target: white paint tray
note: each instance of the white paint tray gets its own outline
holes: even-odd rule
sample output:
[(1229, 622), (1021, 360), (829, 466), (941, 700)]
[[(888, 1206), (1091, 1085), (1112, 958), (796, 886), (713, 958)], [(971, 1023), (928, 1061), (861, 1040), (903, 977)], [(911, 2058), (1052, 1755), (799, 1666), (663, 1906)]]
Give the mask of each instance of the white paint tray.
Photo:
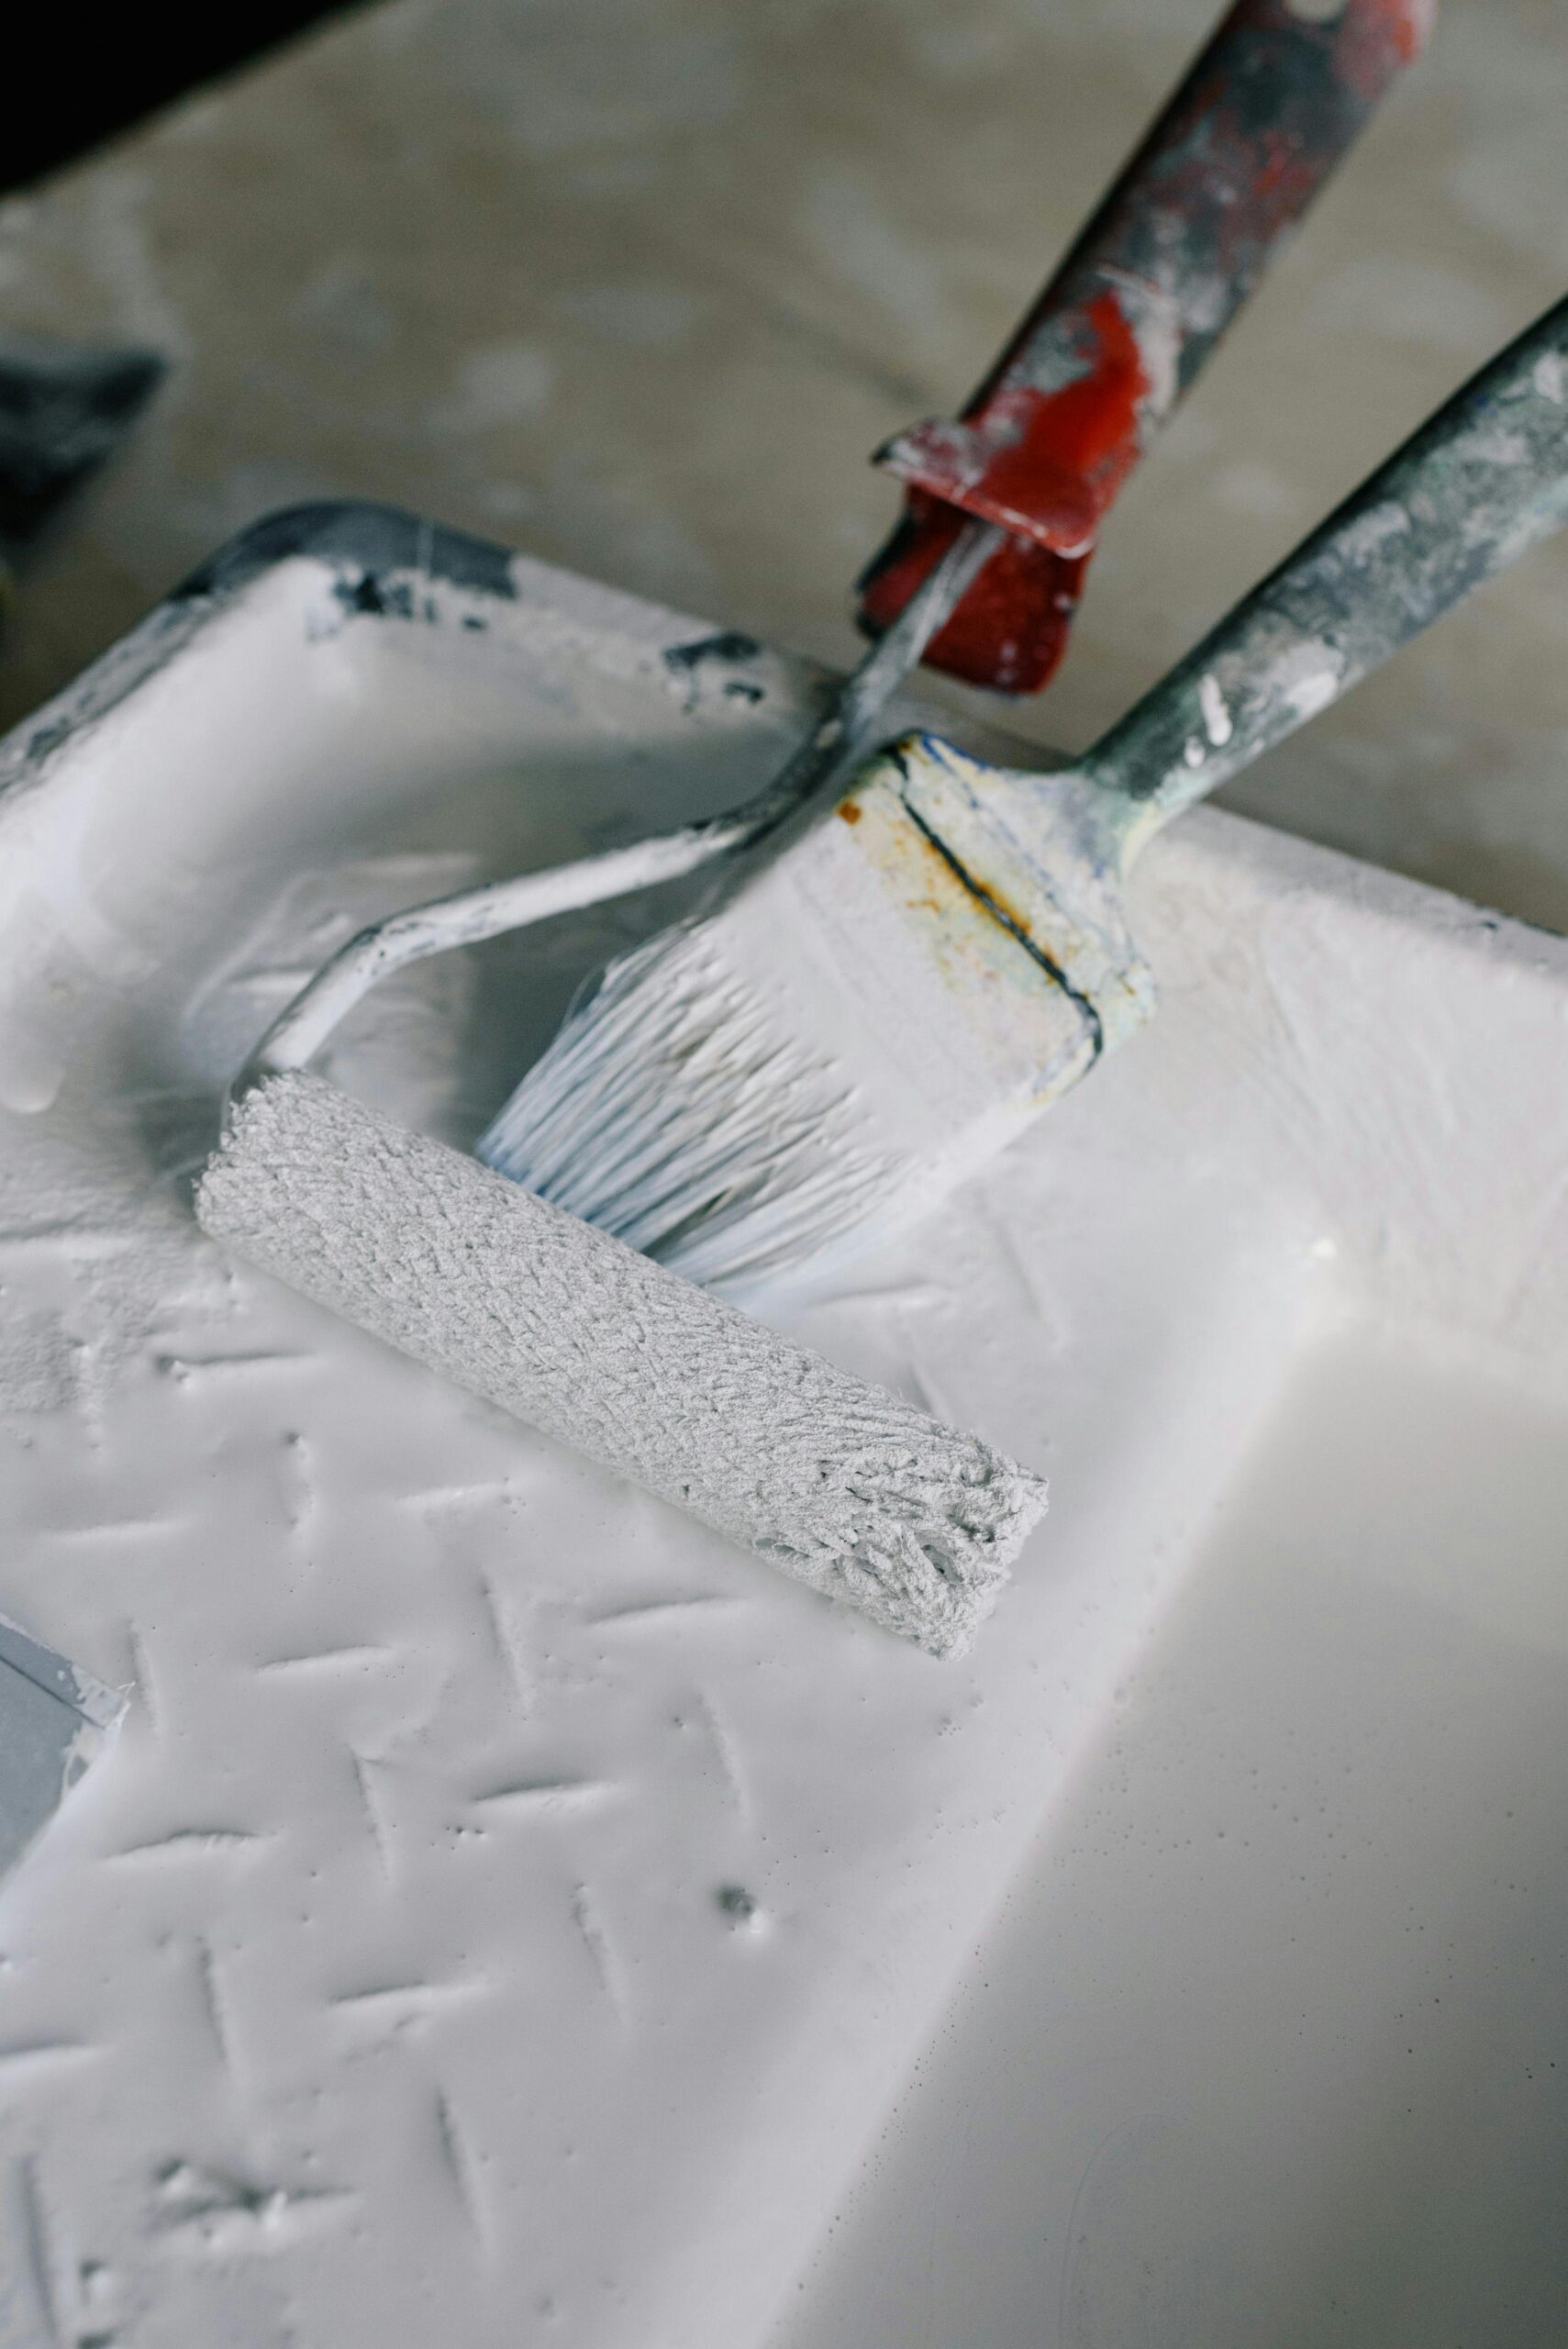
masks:
[[(1165, 993), (1156, 1023), (942, 1217), (797, 1317), (810, 1341), (1047, 1470), (1054, 1506), (972, 1661), (945, 1666), (898, 1644), (240, 1268), (196, 1235), (186, 1199), (227, 1074), (288, 988), (368, 914), (739, 798), (803, 722), (806, 673), (738, 640), (377, 508), (282, 516), (248, 535), (9, 744), (0, 817), (0, 1086), (34, 1108), (0, 1126), (1, 1606), (135, 1698), (119, 1745), (0, 1908), (0, 2342), (157, 2345), (551, 2343), (584, 2349), (1319, 2344), (1536, 2343), (1568, 2332), (1558, 2203), (1568, 2128), (1568, 947), (1218, 813), (1190, 818), (1140, 867), (1137, 916)], [(431, 965), (370, 1006), (336, 1063), (356, 1089), (462, 1141), (474, 1132), (586, 969), (667, 901)]]

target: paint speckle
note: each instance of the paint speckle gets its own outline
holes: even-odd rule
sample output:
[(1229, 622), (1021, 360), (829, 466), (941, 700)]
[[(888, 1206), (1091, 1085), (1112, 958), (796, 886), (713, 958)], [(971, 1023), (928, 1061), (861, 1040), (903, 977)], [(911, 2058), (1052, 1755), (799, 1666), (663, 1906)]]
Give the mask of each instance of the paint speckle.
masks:
[(764, 1912), (755, 1896), (740, 1885), (729, 1884), (719, 1887), (714, 1895), (715, 1906), (732, 1928), (755, 1933), (762, 1931), (766, 1921)]
[(1560, 406), (1568, 395), (1568, 365), (1560, 352), (1547, 352), (1536, 363), (1532, 377), (1533, 387), (1540, 395)]
[(1206, 674), (1200, 681), (1198, 688), (1200, 705), (1210, 742), (1217, 747), (1224, 746), (1235, 729), (1223, 692), (1213, 674)]

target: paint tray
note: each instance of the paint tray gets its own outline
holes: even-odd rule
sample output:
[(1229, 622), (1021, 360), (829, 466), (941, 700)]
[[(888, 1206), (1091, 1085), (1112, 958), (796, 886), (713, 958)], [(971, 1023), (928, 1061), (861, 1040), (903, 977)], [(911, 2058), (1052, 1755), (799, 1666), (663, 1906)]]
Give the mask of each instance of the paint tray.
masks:
[[(26, 2340), (144, 2330), (162, 2342), (561, 2339), (577, 2349), (906, 2349), (913, 2338), (1071, 2345), (1101, 2339), (1535, 2342), (1568, 2333), (1557, 2208), (1564, 2137), (1568, 1586), (1560, 1566), (1568, 1445), (1568, 951), (1561, 941), (1216, 811), (1151, 850), (1133, 909), (1164, 991), (1156, 1022), (942, 1216), (797, 1310), (795, 1333), (1048, 1471), (1054, 1510), (973, 1656), (945, 1667), (837, 1613), (706, 1533), (225, 1260), (195, 1232), (186, 1198), (230, 1070), (284, 996), (352, 926), (395, 906), (721, 807), (762, 779), (804, 723), (821, 681), (763, 647), (391, 512), (307, 508), (253, 529), (10, 742), (0, 814), (0, 1091), (34, 1106), (4, 1120), (6, 1303), (77, 1350), (78, 1386), (3, 1412), (7, 1605), (139, 1694), (99, 1801), (10, 1920), (1, 1987), (0, 2265)], [(339, 1041), (342, 1079), (396, 1115), (469, 1141), (585, 971), (673, 913), (667, 898), (428, 966)]]

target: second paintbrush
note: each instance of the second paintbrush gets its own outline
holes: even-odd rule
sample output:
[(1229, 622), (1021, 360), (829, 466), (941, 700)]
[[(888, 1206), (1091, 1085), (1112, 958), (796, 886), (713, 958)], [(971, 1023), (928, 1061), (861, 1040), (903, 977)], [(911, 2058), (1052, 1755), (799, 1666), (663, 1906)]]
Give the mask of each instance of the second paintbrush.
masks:
[(897, 744), (863, 768), (834, 813), (742, 879), (717, 914), (661, 936), (613, 966), (521, 1085), (479, 1147), (497, 1170), (701, 1282), (745, 1296), (773, 1287), (919, 1214), (998, 1150), (1150, 1015), (1153, 982), (1126, 928), (1122, 880), (1154, 832), (1340, 696), (1467, 593), (1568, 519), (1568, 302), (1564, 300), (1479, 373), (1074, 765), (1046, 775), (992, 768), (929, 736)]

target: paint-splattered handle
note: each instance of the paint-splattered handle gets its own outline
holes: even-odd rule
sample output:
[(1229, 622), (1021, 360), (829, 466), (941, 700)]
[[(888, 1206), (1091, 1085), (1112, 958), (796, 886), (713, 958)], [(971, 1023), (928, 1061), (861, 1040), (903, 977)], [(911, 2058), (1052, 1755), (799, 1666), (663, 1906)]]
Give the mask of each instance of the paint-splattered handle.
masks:
[(1562, 301), (1470, 381), (1088, 752), (1084, 772), (1129, 803), (1129, 848), (1219, 785), (1356, 684), (1475, 587), (1568, 521), (1568, 299)]
[(929, 664), (1015, 694), (1038, 690), (1055, 670), (1100, 521), (1129, 473), (1396, 76), (1418, 50), (1436, 0), (1238, 0), (957, 422), (922, 423), (888, 442), (876, 460), (910, 485), (904, 520), (861, 581), (862, 620), (874, 635), (896, 617), (971, 513), (1012, 532), (924, 655)]

